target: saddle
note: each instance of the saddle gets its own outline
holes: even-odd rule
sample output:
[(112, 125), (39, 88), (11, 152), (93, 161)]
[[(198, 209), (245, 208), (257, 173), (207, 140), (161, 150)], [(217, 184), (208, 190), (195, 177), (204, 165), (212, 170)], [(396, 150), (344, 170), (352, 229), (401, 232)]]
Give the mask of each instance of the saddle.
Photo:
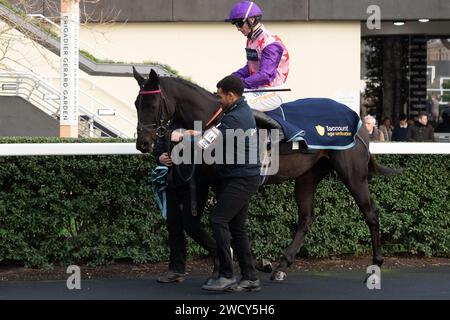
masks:
[[(282, 126), (275, 120), (269, 116), (265, 113), (257, 110), (251, 110), (255, 118), (256, 122), (258, 128), (269, 130), (274, 129), (278, 129), (278, 137), (272, 141), (268, 141), (268, 150), (274, 144), (279, 144), (279, 154), (283, 154), (302, 153), (314, 153), (319, 151), (309, 149), (304, 141), (291, 142), (287, 142), (284, 134)], [(271, 137), (269, 134), (269, 138)]]
[(256, 110), (252, 109), (252, 112), (255, 118), (258, 129), (259, 128), (270, 130), (273, 129), (277, 129), (279, 133), (278, 138), (276, 141), (271, 141), (271, 143), (278, 143), (285, 140), (285, 135), (284, 137), (283, 129), (279, 123), (269, 116), (263, 112)]

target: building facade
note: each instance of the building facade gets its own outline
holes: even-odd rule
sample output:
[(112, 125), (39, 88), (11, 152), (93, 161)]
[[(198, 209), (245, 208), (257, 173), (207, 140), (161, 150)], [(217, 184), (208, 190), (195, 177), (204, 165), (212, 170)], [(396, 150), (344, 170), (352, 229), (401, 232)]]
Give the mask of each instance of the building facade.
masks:
[[(284, 96), (286, 101), (309, 97), (329, 97), (345, 103), (363, 115), (369, 113), (376, 115), (378, 119), (388, 116), (396, 119), (402, 112), (414, 117), (420, 110), (436, 111), (431, 102), (436, 100), (438, 105), (437, 123), (441, 120), (440, 115), (449, 101), (447, 87), (450, 82), (450, 65), (448, 40), (450, 36), (450, 0), (282, 0), (276, 1), (260, 0), (255, 2), (264, 10), (263, 21), (267, 28), (278, 35), (286, 45), (290, 54), (290, 71), (287, 85), (292, 91)], [(231, 25), (223, 22), (235, 1), (231, 0), (132, 0), (126, 1), (104, 0), (94, 4), (81, 1), (84, 22), (81, 29), (81, 40), (91, 48), (86, 50), (95, 56), (103, 56), (108, 60), (136, 63), (160, 62), (178, 70), (179, 74), (212, 91), (219, 79), (245, 65), (245, 38)], [(137, 88), (134, 79), (119, 77), (95, 77), (82, 73), (82, 77), (99, 88), (91, 92), (101, 97), (106, 91), (131, 109), (125, 114), (132, 114)], [(48, 17), (58, 17), (59, 0), (36, 0), (29, 2), (32, 11)], [(57, 77), (57, 70), (50, 70), (45, 62), (32, 67), (42, 75)], [(58, 65), (58, 57), (52, 55), (51, 59)], [(379, 26), (373, 24), (379, 18)]]

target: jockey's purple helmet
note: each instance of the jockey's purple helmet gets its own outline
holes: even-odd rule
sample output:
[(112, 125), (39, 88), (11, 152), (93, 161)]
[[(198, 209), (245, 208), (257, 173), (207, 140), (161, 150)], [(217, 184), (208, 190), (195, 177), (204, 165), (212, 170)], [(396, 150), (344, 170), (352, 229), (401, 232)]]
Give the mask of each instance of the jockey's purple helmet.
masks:
[(229, 18), (224, 20), (227, 22), (230, 22), (234, 20), (243, 19), (250, 18), (248, 17), (253, 17), (262, 16), (262, 11), (257, 4), (251, 1), (240, 1), (234, 5), (230, 12)]

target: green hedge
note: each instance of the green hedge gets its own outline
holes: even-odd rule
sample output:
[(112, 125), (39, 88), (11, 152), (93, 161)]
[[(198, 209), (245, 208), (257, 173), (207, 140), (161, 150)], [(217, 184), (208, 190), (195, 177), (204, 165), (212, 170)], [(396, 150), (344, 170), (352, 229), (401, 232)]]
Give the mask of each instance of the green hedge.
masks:
[[(153, 200), (149, 173), (154, 165), (151, 156), (62, 156), (40, 157), (0, 157), (0, 263), (14, 262), (29, 266), (45, 267), (54, 264), (80, 263), (99, 264), (125, 259), (137, 262), (152, 262), (166, 260), (168, 256), (166, 228)], [(379, 177), (373, 178), (370, 183), (370, 188), (380, 210), (383, 250), (385, 255), (395, 255), (405, 253), (429, 256), (450, 256), (450, 157), (445, 155), (423, 156), (387, 156), (376, 156), (382, 164), (406, 169), (401, 176), (388, 179)], [(333, 175), (321, 182), (315, 201), (317, 217), (300, 253), (303, 257), (327, 257), (345, 254), (370, 254), (370, 235), (362, 216), (350, 195), (341, 182)], [(293, 195), (293, 183), (287, 183), (283, 185), (266, 187), (252, 201), (250, 209), (250, 229), (253, 251), (256, 256), (278, 258), (290, 241), (297, 224), (297, 211)], [(4, 139), (0, 142), (56, 142), (60, 139)], [(206, 253), (190, 240), (189, 255), (195, 257)], [(207, 225), (208, 214), (204, 220)], [(63, 140), (74, 142), (81, 140)]]

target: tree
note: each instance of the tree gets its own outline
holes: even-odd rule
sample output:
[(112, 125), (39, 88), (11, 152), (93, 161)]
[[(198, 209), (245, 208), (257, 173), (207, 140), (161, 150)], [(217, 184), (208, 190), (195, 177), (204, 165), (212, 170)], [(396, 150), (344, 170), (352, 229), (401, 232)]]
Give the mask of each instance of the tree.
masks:
[[(47, 50), (37, 44), (43, 43), (42, 39), (31, 33), (27, 27), (14, 16), (17, 15), (27, 22), (57, 38), (59, 37), (59, 31), (47, 22), (30, 17), (29, 13), (45, 13), (45, 16), (59, 24), (60, 10), (60, 0), (14, 0), (8, 1), (0, 0), (0, 3), (9, 9), (14, 13), (0, 11), (0, 69), (14, 68), (14, 64), (19, 65), (27, 69), (32, 71), (30, 60), (30, 58), (24, 50), (16, 49), (25, 46), (33, 46), (42, 57), (47, 60), (48, 64), (55, 68), (59, 68), (59, 64), (53, 66), (49, 59)], [(105, 11), (101, 5), (102, 0), (81, 0), (80, 5), (80, 10), (81, 22), (85, 27), (91, 22), (106, 24), (114, 23), (119, 13), (115, 8)]]
[(363, 38), (364, 56), (364, 62), (366, 66), (366, 73), (364, 76), (364, 80), (366, 80), (366, 85), (363, 97), (364, 97), (363, 105), (366, 110), (366, 114), (370, 114), (372, 115), (377, 114), (377, 110), (380, 110), (382, 106), (383, 96), (382, 84), (383, 84), (382, 57), (381, 37), (369, 37), (364, 39)]
[(408, 99), (409, 83), (408, 75), (409, 65), (409, 42), (407, 37), (368, 37), (363, 40), (363, 45), (365, 48), (365, 54), (366, 74), (363, 76), (366, 81), (366, 86), (364, 94), (364, 100), (366, 109), (366, 113), (376, 116), (379, 122), (385, 117), (389, 117), (396, 120), (403, 111), (403, 108)]

